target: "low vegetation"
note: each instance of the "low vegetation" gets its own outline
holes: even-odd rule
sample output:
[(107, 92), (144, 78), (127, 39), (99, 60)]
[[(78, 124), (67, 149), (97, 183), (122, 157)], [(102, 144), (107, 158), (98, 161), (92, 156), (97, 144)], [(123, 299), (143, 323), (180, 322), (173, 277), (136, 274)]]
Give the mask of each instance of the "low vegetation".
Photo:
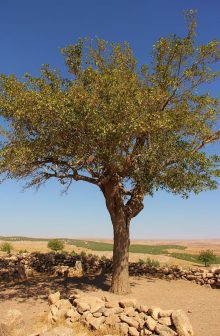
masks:
[(13, 248), (11, 244), (7, 242), (5, 242), (1, 244), (0, 249), (2, 252), (7, 252), (5, 253), (10, 254)]
[(215, 256), (217, 255), (215, 255), (213, 250), (207, 249), (208, 250), (201, 251), (198, 257), (198, 260), (202, 262), (206, 266), (208, 266), (216, 262), (217, 257)]
[(57, 239), (52, 239), (48, 241), (48, 245), (47, 245), (50, 250), (51, 248), (51, 250), (56, 252), (61, 251), (63, 251), (64, 247), (64, 241)]

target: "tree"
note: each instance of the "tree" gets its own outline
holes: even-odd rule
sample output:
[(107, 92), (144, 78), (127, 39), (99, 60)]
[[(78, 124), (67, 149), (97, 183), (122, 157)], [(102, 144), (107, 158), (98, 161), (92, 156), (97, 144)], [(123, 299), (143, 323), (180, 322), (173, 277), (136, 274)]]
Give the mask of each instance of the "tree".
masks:
[(112, 284), (111, 291), (120, 294), (129, 292), (128, 255), (130, 241), (129, 230), (131, 220), (140, 213), (144, 206), (143, 202), (146, 194), (152, 196), (159, 188), (187, 198), (190, 192), (198, 193), (204, 190), (217, 188), (217, 179), (220, 175), (219, 165), (220, 159), (217, 155), (209, 155), (204, 149), (206, 145), (220, 139), (220, 130), (216, 130), (219, 117), (219, 100), (208, 93), (199, 93), (198, 88), (218, 78), (219, 73), (214, 66), (220, 61), (220, 42), (215, 40), (203, 45), (196, 45), (194, 12), (190, 11), (186, 15), (188, 22), (188, 29), (185, 37), (170, 36), (159, 40), (154, 46), (151, 66), (138, 66), (129, 44), (112, 44), (102, 40), (80, 40), (74, 45), (70, 45), (62, 50), (70, 76), (66, 80), (56, 71), (45, 64), (41, 70), (41, 76), (37, 78), (26, 75), (24, 80), (20, 80), (13, 75), (2, 75), (0, 83), (0, 109), (3, 120), (2, 133), (4, 140), (1, 144), (0, 158), (0, 171), (3, 180), (8, 178), (27, 179), (26, 187), (39, 186), (54, 177), (68, 189), (73, 181), (85, 181), (98, 187), (103, 193), (113, 226), (114, 239)]
[(198, 257), (198, 260), (202, 261), (205, 265), (205, 267), (210, 265), (211, 263), (215, 262), (216, 258), (216, 256), (213, 251), (214, 250), (206, 249), (208, 250), (201, 251)]
[(48, 241), (48, 243), (47, 247), (53, 251), (62, 251), (64, 247), (64, 242), (62, 240), (56, 239), (52, 239)]
[(13, 248), (11, 244), (7, 242), (5, 242), (1, 244), (0, 249), (2, 251), (8, 253), (6, 254), (10, 254)]

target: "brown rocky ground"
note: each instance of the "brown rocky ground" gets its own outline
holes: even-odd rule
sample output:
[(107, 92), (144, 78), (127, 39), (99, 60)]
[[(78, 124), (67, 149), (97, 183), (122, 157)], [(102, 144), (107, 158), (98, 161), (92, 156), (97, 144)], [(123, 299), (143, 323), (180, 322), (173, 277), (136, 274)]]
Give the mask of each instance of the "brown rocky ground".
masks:
[[(134, 297), (141, 303), (151, 306), (158, 306), (164, 309), (182, 309), (189, 314), (189, 317), (193, 325), (196, 336), (220, 336), (220, 290), (203, 287), (184, 281), (170, 281), (141, 277), (139, 278), (131, 278), (132, 293), (128, 297)], [(24, 336), (30, 335), (32, 333), (41, 330), (47, 323), (47, 314), (48, 310), (47, 297), (50, 292), (60, 291), (63, 298), (67, 298), (75, 288), (81, 289), (94, 295), (101, 296), (105, 295), (110, 296), (115, 296), (107, 292), (109, 288), (109, 280), (105, 276), (87, 277), (79, 279), (74, 279), (64, 280), (60, 278), (48, 277), (45, 275), (40, 275), (31, 280), (14, 284), (0, 284), (0, 315), (2, 318), (8, 309), (17, 309), (21, 311), (24, 317), (26, 325)]]

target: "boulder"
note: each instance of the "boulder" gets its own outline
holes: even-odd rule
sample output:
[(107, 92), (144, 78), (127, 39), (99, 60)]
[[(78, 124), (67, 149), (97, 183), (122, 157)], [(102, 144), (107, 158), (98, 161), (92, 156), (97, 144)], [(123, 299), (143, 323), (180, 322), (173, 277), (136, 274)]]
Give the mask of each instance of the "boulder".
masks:
[(128, 307), (135, 307), (137, 304), (137, 300), (135, 299), (123, 299), (119, 301), (119, 305), (123, 308)]
[(120, 317), (121, 321), (127, 323), (128, 325), (137, 329), (139, 327), (139, 323), (132, 318), (129, 317), (122, 313), (121, 315), (120, 313)]
[(60, 293), (58, 290), (58, 292), (51, 294), (48, 296), (48, 301), (49, 305), (51, 305), (57, 303), (60, 299)]
[(186, 314), (181, 310), (177, 310), (172, 313), (172, 320), (177, 332), (179, 336), (192, 336), (194, 335), (192, 327), (188, 318)]
[(93, 329), (97, 330), (100, 329), (101, 326), (105, 320), (105, 317), (103, 316), (98, 318), (93, 317), (89, 320), (89, 324), (92, 328)]
[(156, 332), (161, 336), (176, 336), (177, 334), (176, 332), (167, 326), (159, 324), (158, 323), (155, 329)]
[(157, 321), (155, 320), (150, 316), (148, 316), (145, 321), (146, 325), (150, 331), (154, 331), (157, 324)]
[(149, 308), (148, 313), (154, 318), (152, 319), (158, 320), (161, 309), (158, 307), (153, 307)]
[(129, 335), (134, 336), (139, 336), (139, 333), (137, 329), (133, 327), (129, 327)]

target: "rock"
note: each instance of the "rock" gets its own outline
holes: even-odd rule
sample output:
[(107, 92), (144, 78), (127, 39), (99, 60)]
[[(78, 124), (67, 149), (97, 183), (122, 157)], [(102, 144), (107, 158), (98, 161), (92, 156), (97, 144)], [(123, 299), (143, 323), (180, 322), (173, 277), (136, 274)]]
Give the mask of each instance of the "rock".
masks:
[(177, 333), (167, 326), (159, 324), (158, 323), (155, 329), (156, 332), (161, 336), (176, 336), (177, 334)]
[(161, 317), (170, 317), (172, 315), (173, 311), (174, 310), (160, 310), (159, 315)]
[(96, 318), (94, 317), (89, 320), (89, 324), (92, 328), (96, 330), (100, 329), (101, 326), (105, 320), (105, 318), (103, 315), (102, 317)]
[(150, 331), (154, 331), (157, 324), (157, 321), (155, 320), (150, 316), (148, 316), (145, 321), (146, 325)]
[(73, 336), (74, 334), (73, 335), (73, 330), (71, 328), (63, 326), (59, 326), (59, 327), (54, 328), (45, 332), (41, 333), (40, 336)]
[(119, 307), (119, 305), (118, 301), (114, 300), (114, 301), (105, 302), (105, 307), (108, 308), (115, 308)]
[(109, 315), (106, 319), (105, 322), (106, 325), (114, 326), (115, 324), (120, 322), (120, 318), (116, 315), (114, 314)]
[(68, 310), (65, 315), (67, 317), (72, 317), (76, 312), (78, 314), (75, 309), (72, 308)]
[(89, 311), (90, 309), (90, 305), (83, 300), (81, 299), (76, 299), (74, 302), (74, 304), (76, 304), (77, 311), (80, 313), (82, 313), (86, 311)]
[(24, 321), (22, 315), (22, 314), (19, 310), (15, 309), (11, 309), (10, 311), (9, 309), (5, 317), (6, 318), (1, 319), (0, 326), (0, 335), (3, 336), (9, 335), (18, 336), (23, 336), (24, 334)]
[(132, 327), (129, 327), (129, 335), (134, 336), (139, 336), (139, 333), (136, 328)]
[(123, 308), (128, 307), (135, 307), (137, 304), (137, 300), (135, 299), (123, 299), (119, 301), (119, 305)]
[(179, 336), (192, 336), (194, 335), (192, 327), (188, 318), (186, 314), (181, 310), (177, 310), (172, 313), (172, 320), (177, 332)]
[(139, 327), (139, 323), (133, 319), (129, 317), (128, 317), (124, 314), (122, 313), (120, 316), (121, 321), (127, 323), (128, 325), (137, 329)]
[(132, 307), (126, 307), (125, 309), (124, 307), (124, 312), (127, 316), (132, 317), (136, 316), (136, 313), (134, 308)]
[(48, 301), (49, 305), (51, 305), (57, 303), (60, 299), (60, 293), (59, 291), (53, 294), (50, 294), (48, 297)]
[(119, 326), (119, 330), (122, 335), (127, 335), (128, 333), (129, 328), (127, 324), (128, 323), (120, 323)]
[(139, 309), (138, 309), (140, 313), (144, 312), (142, 313), (148, 313), (149, 307), (145, 305), (140, 305)]
[(102, 313), (101, 312), (100, 312), (93, 313), (93, 316), (96, 317), (101, 317), (102, 315)]
[(169, 317), (162, 317), (160, 318), (159, 318), (158, 322), (161, 324), (168, 326), (171, 326), (172, 324), (171, 318)]
[(146, 329), (143, 330), (143, 335), (149, 336), (147, 335), (152, 335), (152, 332), (150, 330)]
[(151, 307), (150, 309), (149, 307), (148, 313), (156, 320), (158, 320), (159, 316), (159, 314), (161, 310), (159, 307)]
[(81, 316), (77, 311), (74, 311), (74, 314), (73, 312), (71, 317), (70, 315), (70, 321), (72, 322), (76, 322), (80, 320)]

